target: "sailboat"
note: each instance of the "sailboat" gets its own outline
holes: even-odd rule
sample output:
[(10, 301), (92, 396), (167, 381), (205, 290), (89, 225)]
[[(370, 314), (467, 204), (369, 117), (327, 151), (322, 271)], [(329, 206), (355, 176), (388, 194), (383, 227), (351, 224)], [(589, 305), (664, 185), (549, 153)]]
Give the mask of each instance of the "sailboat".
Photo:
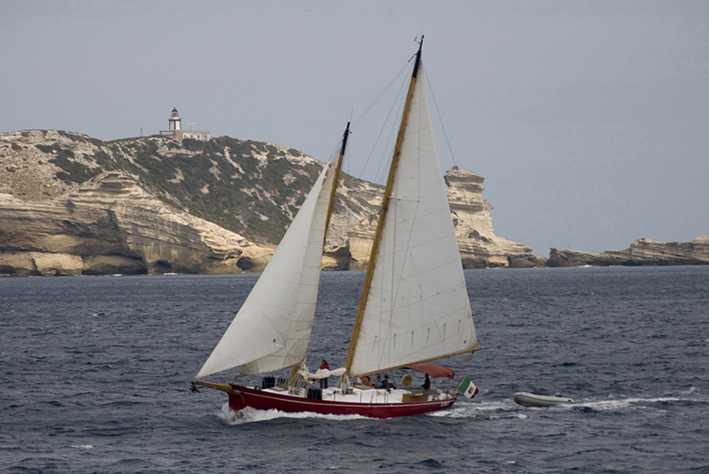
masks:
[[(364, 283), (345, 366), (334, 370), (323, 368), (312, 374), (305, 365), (315, 312), (323, 247), (349, 133), (349, 123), (344, 134), (338, 158), (325, 166), (261, 276), (214, 350), (192, 382), (192, 388), (207, 387), (227, 392), (229, 407), (236, 412), (250, 406), (254, 409), (385, 418), (423, 414), (453, 406), (460, 392), (473, 394), (468, 378), (464, 378), (465, 388), (411, 387), (411, 375), (404, 376), (401, 389), (389, 385), (373, 387), (368, 376), (398, 369), (411, 369), (435, 378), (455, 378), (455, 371), (430, 362), (480, 349), (477, 339), (463, 271), (433, 133), (421, 60), (423, 36), (416, 55)], [(240, 376), (265, 374), (260, 385), (222, 384), (200, 380), (210, 375), (241, 366)], [(317, 388), (317, 380), (339, 375), (339, 382), (331, 388)], [(267, 374), (289, 368), (290, 376), (276, 377)]]

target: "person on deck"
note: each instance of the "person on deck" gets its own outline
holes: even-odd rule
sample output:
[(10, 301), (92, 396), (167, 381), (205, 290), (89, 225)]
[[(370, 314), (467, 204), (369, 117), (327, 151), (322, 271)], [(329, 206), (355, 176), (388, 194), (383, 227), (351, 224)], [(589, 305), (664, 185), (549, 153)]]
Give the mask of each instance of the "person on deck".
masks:
[[(328, 388), (328, 378), (326, 377), (319, 380), (320, 384), (320, 388), (323, 389)], [(323, 359), (321, 363), (320, 369), (323, 369), (330, 370), (330, 368), (325, 359)]]
[(426, 373), (425, 378), (422, 388), (427, 391), (428, 389), (429, 391), (431, 383), (428, 373), (427, 375)]

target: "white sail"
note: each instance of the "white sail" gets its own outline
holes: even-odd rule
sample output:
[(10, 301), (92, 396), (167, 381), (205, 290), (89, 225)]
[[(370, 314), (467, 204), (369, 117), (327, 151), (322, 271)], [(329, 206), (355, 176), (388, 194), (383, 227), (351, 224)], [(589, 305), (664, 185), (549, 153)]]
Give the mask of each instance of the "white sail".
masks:
[(463, 271), (433, 133), (423, 72), (421, 67), (416, 82), (396, 173), (371, 284), (352, 360), (350, 376), (372, 373), (456, 354), (478, 347)]
[(318, 289), (329, 197), (332, 186), (335, 166), (331, 164), (325, 167), (283, 238), (272, 258), (233, 321), (196, 377), (202, 377), (243, 365), (242, 374), (263, 373), (298, 364), (304, 360), (312, 327)]

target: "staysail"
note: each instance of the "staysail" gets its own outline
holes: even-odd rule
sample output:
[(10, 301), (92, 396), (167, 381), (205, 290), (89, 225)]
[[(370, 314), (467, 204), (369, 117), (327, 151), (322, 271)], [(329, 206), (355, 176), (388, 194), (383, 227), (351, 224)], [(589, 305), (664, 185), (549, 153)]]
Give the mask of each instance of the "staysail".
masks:
[(412, 78), (410, 104), (405, 106), (401, 145), (390, 175), (392, 182), (376, 257), (372, 262), (371, 281), (363, 299), (348, 358), (348, 372), (350, 376), (370, 374), (475, 350), (478, 345), (458, 248), (434, 138), (419, 50)]
[(301, 363), (305, 358), (314, 317), (320, 274), (323, 244), (328, 216), (328, 207), (337, 167), (334, 162), (325, 166), (261, 276), (225, 333), (196, 377), (199, 378), (243, 365), (241, 375), (269, 372)]

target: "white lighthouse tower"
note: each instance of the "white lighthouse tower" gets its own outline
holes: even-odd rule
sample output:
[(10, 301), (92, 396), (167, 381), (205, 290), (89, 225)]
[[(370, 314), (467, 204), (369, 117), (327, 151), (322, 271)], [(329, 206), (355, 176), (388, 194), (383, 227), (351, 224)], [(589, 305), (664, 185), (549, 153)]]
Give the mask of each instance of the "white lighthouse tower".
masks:
[(167, 130), (160, 131), (161, 136), (169, 137), (178, 141), (181, 141), (185, 138), (205, 141), (209, 141), (211, 137), (209, 130), (194, 130), (194, 125), (188, 130), (183, 130), (181, 126), (181, 120), (177, 109), (173, 108), (169, 121), (169, 129)]
[(174, 131), (181, 130), (181, 120), (179, 116), (178, 112), (176, 108), (173, 108), (170, 119), (169, 120), (169, 129), (170, 131)]

